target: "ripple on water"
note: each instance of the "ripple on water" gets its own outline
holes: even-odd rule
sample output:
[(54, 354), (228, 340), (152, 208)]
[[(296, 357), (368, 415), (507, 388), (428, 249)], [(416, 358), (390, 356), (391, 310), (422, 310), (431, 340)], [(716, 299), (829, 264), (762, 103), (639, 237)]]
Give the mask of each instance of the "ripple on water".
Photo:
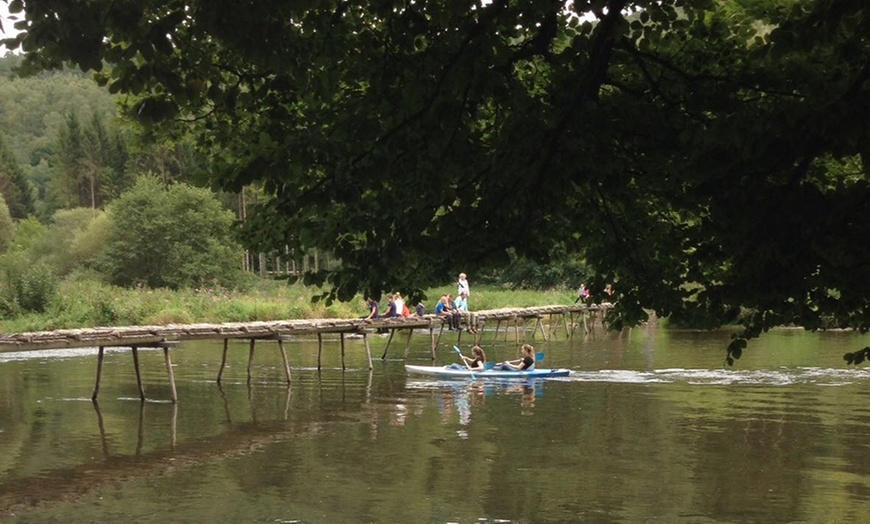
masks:
[(842, 386), (851, 384), (857, 381), (866, 381), (870, 376), (870, 371), (863, 369), (842, 369), (830, 368), (799, 367), (791, 368), (752, 370), (708, 369), (693, 369), (673, 368), (643, 371), (631, 370), (614, 370), (574, 371), (571, 376), (571, 381), (588, 382), (635, 383), (639, 384), (662, 383), (684, 383), (696, 385), (729, 385), (736, 384), (778, 386), (798, 384), (812, 384), (822, 386)]

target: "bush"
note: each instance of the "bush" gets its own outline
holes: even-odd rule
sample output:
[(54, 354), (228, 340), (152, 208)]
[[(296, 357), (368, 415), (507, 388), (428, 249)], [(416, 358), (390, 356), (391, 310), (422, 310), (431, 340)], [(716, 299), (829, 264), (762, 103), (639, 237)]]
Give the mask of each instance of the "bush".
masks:
[(177, 183), (165, 189), (155, 177), (142, 176), (132, 189), (113, 202), (109, 210), (110, 220), (105, 254), (102, 260), (102, 265), (111, 282), (123, 286), (143, 285), (148, 287), (176, 289), (206, 285), (232, 285), (239, 279), (242, 249), (234, 237), (233, 225), (235, 219), (232, 213), (223, 209), (214, 194), (207, 190)]
[(24, 271), (16, 286), (16, 301), (24, 311), (40, 312), (46, 311), (57, 295), (59, 284), (59, 278), (46, 264), (38, 263), (30, 266)]

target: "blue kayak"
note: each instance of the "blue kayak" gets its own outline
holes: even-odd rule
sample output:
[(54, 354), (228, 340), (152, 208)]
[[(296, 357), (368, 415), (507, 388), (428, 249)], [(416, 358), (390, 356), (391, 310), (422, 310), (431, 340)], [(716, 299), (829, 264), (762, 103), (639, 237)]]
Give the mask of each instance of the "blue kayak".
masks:
[(458, 369), (452, 366), (435, 366), (405, 365), (405, 369), (409, 373), (423, 375), (433, 376), (441, 378), (453, 378), (462, 379), (466, 378), (481, 379), (524, 379), (537, 378), (566, 377), (570, 375), (571, 371), (567, 369), (549, 369), (541, 368), (521, 371), (489, 369), (481, 371), (473, 371), (466, 369)]

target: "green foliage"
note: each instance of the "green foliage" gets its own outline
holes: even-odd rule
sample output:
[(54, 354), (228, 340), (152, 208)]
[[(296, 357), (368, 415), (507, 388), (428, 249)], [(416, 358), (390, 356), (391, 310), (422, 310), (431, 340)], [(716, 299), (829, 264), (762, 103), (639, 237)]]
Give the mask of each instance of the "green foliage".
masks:
[(480, 276), (481, 282), (493, 284), (500, 283), (508, 284), (515, 288), (547, 289), (558, 288), (572, 289), (578, 287), (582, 283), (589, 282), (594, 274), (593, 270), (575, 258), (566, 255), (551, 260), (547, 263), (539, 263), (517, 255), (514, 249), (508, 249), (509, 263), (503, 267)]
[(2, 195), (0, 195), (0, 253), (7, 251), (12, 245), (15, 231), (15, 227), (8, 207)]
[(15, 157), (10, 150), (4, 137), (0, 133), (0, 194), (6, 202), (12, 217), (20, 219), (25, 217), (34, 212), (33, 191), (31, 185)]
[(31, 0), (16, 3), (31, 25), (7, 45), (28, 45), (22, 67), (36, 71), (69, 62), (96, 70), (109, 91), (128, 94), (128, 111), (156, 133), (182, 123), (208, 160), (212, 184), (233, 191), (257, 181), (268, 196), (248, 213), (246, 240), (255, 247), (315, 248), (334, 252), (342, 264), (310, 278), (334, 298), (347, 301), (360, 292), (375, 295), (398, 284), (413, 294), (472, 267), (478, 272), (509, 262), (508, 247), (523, 259), (549, 263), (558, 244), (596, 269), (592, 288), (618, 281), (619, 299), (615, 327), (639, 322), (651, 307), (661, 316), (704, 319), (709, 326), (727, 322), (742, 310), (744, 330), (729, 350), (729, 360), (741, 356), (744, 342), (775, 325), (794, 324), (817, 330), (830, 322), (842, 327), (870, 330), (870, 182), (865, 165), (870, 149), (866, 131), (870, 105), (870, 6), (863, 2), (804, 1), (722, 2), (708, 0), (480, 3), (471, 8), (450, 2), (257, 2), (243, 10), (229, 10), (225, 2), (160, 2), (133, 17), (126, 5), (106, 0), (78, 3)]
[(849, 352), (844, 355), (844, 359), (848, 364), (852, 364), (857, 365), (862, 363), (870, 358), (870, 347), (866, 347), (862, 349), (855, 352)]
[(54, 161), (56, 166), (52, 183), (56, 198), (64, 207), (79, 207), (102, 208), (109, 199), (116, 197), (127, 188), (131, 182), (125, 173), (128, 154), (126, 144), (116, 129), (109, 129), (102, 116), (94, 111), (87, 125), (82, 124), (76, 112), (72, 111), (65, 116), (64, 125), (60, 128)]
[(41, 312), (46, 311), (57, 295), (59, 279), (52, 269), (47, 264), (37, 263), (28, 266), (18, 280), (16, 287), (17, 303), (26, 311)]
[(38, 313), (46, 311), (57, 296), (59, 284), (59, 279), (53, 270), (45, 264), (31, 261), (20, 252), (11, 252), (0, 257), (0, 271), (3, 277), (0, 286), (0, 310), (5, 317), (9, 318), (27, 312), (34, 312)]
[(233, 237), (234, 215), (222, 209), (214, 195), (206, 190), (178, 183), (165, 188), (155, 177), (142, 176), (131, 190), (123, 195), (110, 206), (110, 227), (102, 265), (111, 282), (124, 286), (144, 285), (152, 288), (167, 287), (175, 289), (206, 284), (231, 285), (238, 277), (241, 250)]
[(54, 214), (51, 224), (35, 239), (30, 241), (30, 245), (27, 252), (31, 260), (38, 260), (43, 262), (53, 269), (59, 276), (65, 276), (77, 269), (93, 266), (102, 249), (106, 238), (95, 238), (91, 233), (86, 240), (93, 244), (89, 246), (90, 252), (85, 252), (80, 247), (82, 240), (86, 235), (92, 224), (105, 214), (102, 211), (88, 208), (75, 208), (77, 209), (61, 210)]
[[(30, 205), (24, 200), (21, 212), (9, 202), (15, 218), (23, 218), (35, 212), (47, 220), (61, 207), (61, 202), (56, 200), (49, 161), (55, 158), (59, 134), (65, 123), (65, 116), (74, 110), (83, 110), (106, 117), (115, 113), (115, 102), (109, 93), (95, 85), (88, 74), (69, 70), (42, 74), (29, 78), (19, 78), (6, 74), (0, 76), (0, 126), (6, 139), (6, 144), (14, 159), (20, 173), (20, 182), (15, 183), (22, 188), (22, 196), (30, 199)], [(0, 58), (0, 68), (7, 69), (19, 66), (22, 60), (20, 56), (9, 54)]]
[(43, 237), (47, 234), (48, 230), (47, 226), (43, 224), (36, 218), (30, 217), (18, 223), (16, 228), (12, 247), (14, 251), (20, 252), (29, 250), (32, 247), (40, 242)]

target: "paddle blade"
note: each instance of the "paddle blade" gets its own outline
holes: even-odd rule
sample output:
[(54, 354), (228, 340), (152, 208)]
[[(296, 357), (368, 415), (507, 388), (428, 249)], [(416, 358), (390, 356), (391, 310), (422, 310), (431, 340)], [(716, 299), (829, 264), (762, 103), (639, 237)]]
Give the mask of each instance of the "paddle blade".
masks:
[(453, 348), (457, 354), (461, 355), (461, 349), (456, 345), (454, 345)]
[(490, 370), (494, 368), (495, 366), (495, 362), (489, 361), (484, 363), (484, 370)]
[(535, 356), (536, 362), (544, 360), (545, 356), (544, 352), (537, 352)]

